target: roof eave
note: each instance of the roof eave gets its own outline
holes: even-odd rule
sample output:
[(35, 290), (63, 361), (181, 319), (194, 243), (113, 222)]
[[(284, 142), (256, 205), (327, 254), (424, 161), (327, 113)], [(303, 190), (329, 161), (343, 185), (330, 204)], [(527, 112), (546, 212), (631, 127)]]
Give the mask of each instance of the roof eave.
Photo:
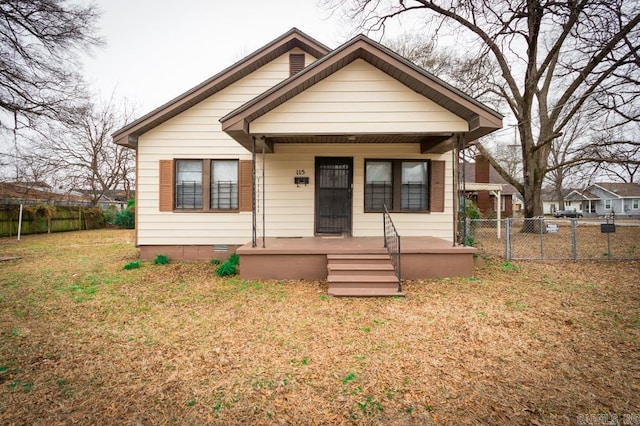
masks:
[[(262, 62), (266, 63), (270, 61), (271, 56), (277, 56), (294, 47), (298, 47), (318, 58), (323, 56), (330, 52), (329, 48), (296, 28), (292, 28), (291, 30), (217, 74), (143, 116), (113, 133), (112, 135), (114, 143), (134, 149), (137, 147), (137, 137), (173, 117), (220, 90), (238, 80), (259, 67)], [(135, 137), (135, 142), (130, 138)]]

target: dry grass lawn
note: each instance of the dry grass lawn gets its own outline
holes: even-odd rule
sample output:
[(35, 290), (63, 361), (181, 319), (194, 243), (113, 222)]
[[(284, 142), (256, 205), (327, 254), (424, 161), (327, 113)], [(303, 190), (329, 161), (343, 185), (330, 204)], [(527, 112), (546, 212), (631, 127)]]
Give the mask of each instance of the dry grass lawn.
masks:
[(213, 265), (178, 263), (158, 266), (146, 261), (139, 269), (123, 270), (125, 263), (137, 258), (132, 232), (107, 230), (24, 237), (22, 242), (0, 239), (0, 257), (22, 257), (0, 263), (0, 424), (575, 424), (581, 415), (627, 415), (640, 414), (640, 262), (506, 262), (491, 258), (470, 278), (415, 281), (405, 283), (406, 298), (328, 298), (324, 282), (252, 282), (215, 278)]

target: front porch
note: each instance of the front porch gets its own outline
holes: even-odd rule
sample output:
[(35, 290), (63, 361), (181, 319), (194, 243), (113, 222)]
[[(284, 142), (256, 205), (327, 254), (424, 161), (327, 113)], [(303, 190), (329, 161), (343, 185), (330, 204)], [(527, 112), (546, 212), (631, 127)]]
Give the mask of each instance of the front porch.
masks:
[[(269, 279), (289, 279), (326, 280), (328, 275), (327, 265), (329, 255), (382, 255), (387, 253), (382, 235), (381, 237), (313, 237), (291, 238), (265, 238), (264, 243), (260, 237), (257, 241), (257, 247), (252, 247), (252, 242), (240, 247), (236, 251), (240, 257), (240, 278), (246, 280)], [(413, 279), (439, 277), (472, 276), (474, 247), (453, 246), (451, 242), (438, 238), (425, 236), (423, 237), (403, 237), (401, 241), (401, 262), (402, 279)]]

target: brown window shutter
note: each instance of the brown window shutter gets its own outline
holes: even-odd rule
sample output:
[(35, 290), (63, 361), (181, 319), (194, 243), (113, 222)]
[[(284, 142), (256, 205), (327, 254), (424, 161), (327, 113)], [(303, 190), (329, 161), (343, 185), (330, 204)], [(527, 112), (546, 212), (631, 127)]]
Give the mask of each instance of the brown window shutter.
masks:
[(159, 211), (173, 211), (173, 206), (174, 170), (173, 160), (159, 160)]
[(290, 54), (289, 57), (289, 75), (291, 76), (297, 73), (302, 70), (305, 66), (305, 54)]
[(239, 177), (240, 184), (239, 185), (239, 211), (253, 211), (253, 165), (251, 160), (241, 160), (239, 163), (240, 176)]
[(445, 169), (446, 163), (443, 161), (431, 161), (431, 169), (430, 206), (430, 212), (444, 212), (445, 188)]

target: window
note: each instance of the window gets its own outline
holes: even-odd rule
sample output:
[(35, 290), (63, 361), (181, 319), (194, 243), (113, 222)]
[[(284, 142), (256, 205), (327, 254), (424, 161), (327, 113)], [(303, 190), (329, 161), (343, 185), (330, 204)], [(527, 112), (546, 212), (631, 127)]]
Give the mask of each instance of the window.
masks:
[(640, 199), (633, 199), (632, 202), (632, 209), (636, 210), (640, 209)]
[(365, 212), (381, 212), (385, 204), (390, 211), (399, 211), (408, 212), (429, 210), (429, 162), (421, 160), (365, 160)]
[(211, 160), (211, 209), (220, 210), (234, 210), (238, 209), (238, 162), (234, 160)]
[[(182, 160), (175, 160), (175, 195), (174, 206), (176, 210), (199, 210), (203, 211), (238, 210), (239, 206), (239, 171), (237, 160)], [(202, 192), (208, 186), (209, 191)]]
[(611, 208), (611, 199), (605, 199), (604, 202), (604, 207), (606, 210), (610, 210)]
[(201, 209), (203, 205), (202, 182), (203, 184), (203, 162), (200, 160), (176, 160), (176, 186), (175, 195), (176, 193), (175, 205), (176, 209)]
[(392, 163), (389, 161), (368, 161), (366, 165), (365, 209), (367, 211), (382, 211), (385, 204), (391, 210), (392, 204)]

